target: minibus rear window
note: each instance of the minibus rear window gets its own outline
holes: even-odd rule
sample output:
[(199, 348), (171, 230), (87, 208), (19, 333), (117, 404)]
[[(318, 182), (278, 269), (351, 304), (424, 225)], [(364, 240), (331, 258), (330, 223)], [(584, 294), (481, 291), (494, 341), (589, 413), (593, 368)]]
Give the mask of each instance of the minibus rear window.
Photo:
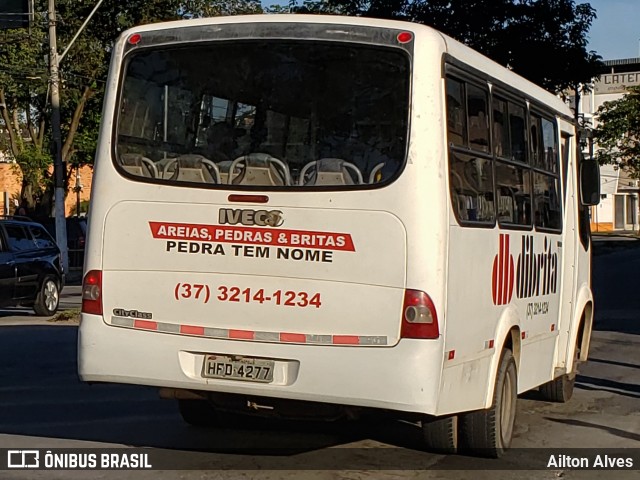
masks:
[(340, 189), (365, 188), (390, 182), (398, 175), (405, 161), (408, 129), (410, 69), (408, 53), (397, 48), (335, 42), (254, 40), (250, 41), (221, 42), (135, 51), (126, 60), (116, 129), (115, 160), (123, 174), (133, 179), (198, 187), (259, 188), (325, 188)]

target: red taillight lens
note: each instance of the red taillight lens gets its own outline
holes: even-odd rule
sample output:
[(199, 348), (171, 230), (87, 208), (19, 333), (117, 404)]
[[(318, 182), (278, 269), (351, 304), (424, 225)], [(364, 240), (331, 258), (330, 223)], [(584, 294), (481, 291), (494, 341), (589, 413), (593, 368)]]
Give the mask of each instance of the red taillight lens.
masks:
[(437, 339), (439, 336), (439, 328), (436, 310), (431, 299), (425, 292), (414, 290), (406, 290), (405, 293), (401, 331), (401, 338), (430, 339)]
[(103, 311), (102, 306), (102, 272), (98, 270), (92, 270), (85, 275), (82, 288), (82, 312), (90, 314), (102, 315)]

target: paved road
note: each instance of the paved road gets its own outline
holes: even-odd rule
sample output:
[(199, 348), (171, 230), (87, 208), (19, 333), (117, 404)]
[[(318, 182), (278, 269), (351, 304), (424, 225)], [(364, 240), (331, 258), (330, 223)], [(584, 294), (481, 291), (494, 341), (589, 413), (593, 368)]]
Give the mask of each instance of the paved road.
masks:
[[(0, 326), (15, 325), (52, 325), (51, 319), (46, 317), (38, 317), (31, 308), (13, 308), (11, 309), (0, 309)], [(81, 286), (70, 286), (66, 285), (61, 294), (59, 311), (79, 309), (81, 305)]]
[[(0, 472), (1, 479), (88, 479), (119, 478), (204, 480), (221, 478), (302, 479), (421, 478), (492, 480), (497, 478), (564, 479), (601, 478), (603, 472), (555, 469), (515, 472), (541, 452), (517, 448), (548, 448), (552, 451), (569, 446), (591, 448), (640, 448), (640, 302), (635, 279), (640, 273), (640, 245), (608, 250), (595, 255), (594, 277), (597, 311), (596, 330), (593, 335), (591, 361), (582, 368), (573, 400), (563, 405), (540, 402), (533, 393), (520, 398), (513, 450), (504, 462), (512, 471), (482, 471), (495, 465), (488, 460), (457, 456), (449, 457), (418, 452), (417, 430), (411, 425), (388, 420), (331, 424), (270, 424), (257, 428), (209, 430), (190, 427), (183, 423), (173, 402), (159, 400), (154, 389), (130, 386), (88, 385), (79, 382), (76, 373), (76, 328), (47, 325), (30, 325), (34, 317), (0, 317), (0, 375), (0, 447), (23, 448), (145, 446), (180, 455), (202, 471), (106, 472)], [(349, 466), (340, 458), (346, 450), (329, 447), (353, 447), (355, 462), (351, 470), (297, 471), (211, 471), (221, 464), (249, 467), (262, 460), (274, 458), (264, 454), (275, 448), (305, 454), (281, 457), (324, 462), (329, 469), (333, 461), (344, 467)], [(251, 456), (238, 461), (236, 456), (223, 454), (234, 448), (247, 449)], [(637, 478), (637, 471), (606, 472), (616, 479)], [(374, 466), (381, 457), (398, 469), (377, 471)], [(69, 303), (78, 302), (79, 291), (68, 289)], [(392, 456), (386, 451), (370, 447), (396, 447)]]

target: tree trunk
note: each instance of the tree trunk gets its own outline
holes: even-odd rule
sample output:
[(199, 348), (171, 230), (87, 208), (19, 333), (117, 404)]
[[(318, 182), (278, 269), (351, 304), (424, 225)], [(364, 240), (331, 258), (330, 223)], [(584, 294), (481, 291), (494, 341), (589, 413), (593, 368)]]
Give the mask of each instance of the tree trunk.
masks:
[(27, 109), (26, 112), (27, 126), (29, 133), (31, 139), (35, 147), (37, 138), (37, 133), (34, 127), (32, 117), (30, 111), (30, 109)]
[(16, 134), (12, 124), (11, 119), (5, 97), (4, 90), (0, 88), (0, 109), (2, 116), (3, 120), (8, 131), (10, 143), (11, 151), (15, 158), (18, 156), (20, 152), (19, 145), (17, 141)]
[(62, 157), (63, 161), (67, 161), (70, 153), (72, 153), (71, 149), (75, 135), (78, 129), (80, 120), (87, 101), (92, 96), (94, 92), (91, 87), (87, 86), (84, 91), (75, 109), (64, 144), (62, 148)]
[(22, 150), (23, 146), (22, 131), (20, 126), (19, 115), (19, 110), (17, 101), (14, 97), (12, 104), (12, 109), (11, 111), (13, 123), (13, 128), (16, 133), (16, 140), (18, 145), (19, 150)]
[(44, 141), (44, 137), (46, 125), (46, 121), (43, 115), (40, 121), (40, 125), (36, 144), (37, 150), (40, 152), (42, 152), (43, 145)]

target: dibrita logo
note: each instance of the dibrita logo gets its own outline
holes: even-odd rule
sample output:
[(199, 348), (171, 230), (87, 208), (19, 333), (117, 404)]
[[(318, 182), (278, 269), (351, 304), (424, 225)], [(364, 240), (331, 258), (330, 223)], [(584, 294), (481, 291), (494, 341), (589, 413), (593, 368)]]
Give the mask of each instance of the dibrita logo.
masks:
[(514, 259), (510, 252), (510, 236), (506, 234), (500, 234), (500, 247), (498, 255), (495, 256), (493, 264), (492, 289), (493, 303), (496, 305), (504, 305), (510, 302), (513, 294), (514, 278)]
[(542, 252), (535, 252), (535, 244), (533, 235), (524, 235), (521, 239), (521, 251), (517, 259), (517, 266), (514, 273), (514, 258), (510, 250), (510, 234), (500, 234), (499, 251), (494, 259), (492, 277), (492, 296), (494, 305), (504, 305), (510, 303), (515, 289), (517, 298), (525, 298), (555, 294), (557, 290), (559, 268), (558, 267), (558, 251), (553, 251), (551, 242), (548, 238), (544, 239)]
[(547, 295), (556, 293), (558, 280), (558, 253), (552, 250), (551, 241), (547, 238), (544, 239), (542, 252), (535, 252), (534, 237), (530, 235), (522, 237), (521, 253), (518, 258), (517, 273), (517, 298), (524, 298)]

